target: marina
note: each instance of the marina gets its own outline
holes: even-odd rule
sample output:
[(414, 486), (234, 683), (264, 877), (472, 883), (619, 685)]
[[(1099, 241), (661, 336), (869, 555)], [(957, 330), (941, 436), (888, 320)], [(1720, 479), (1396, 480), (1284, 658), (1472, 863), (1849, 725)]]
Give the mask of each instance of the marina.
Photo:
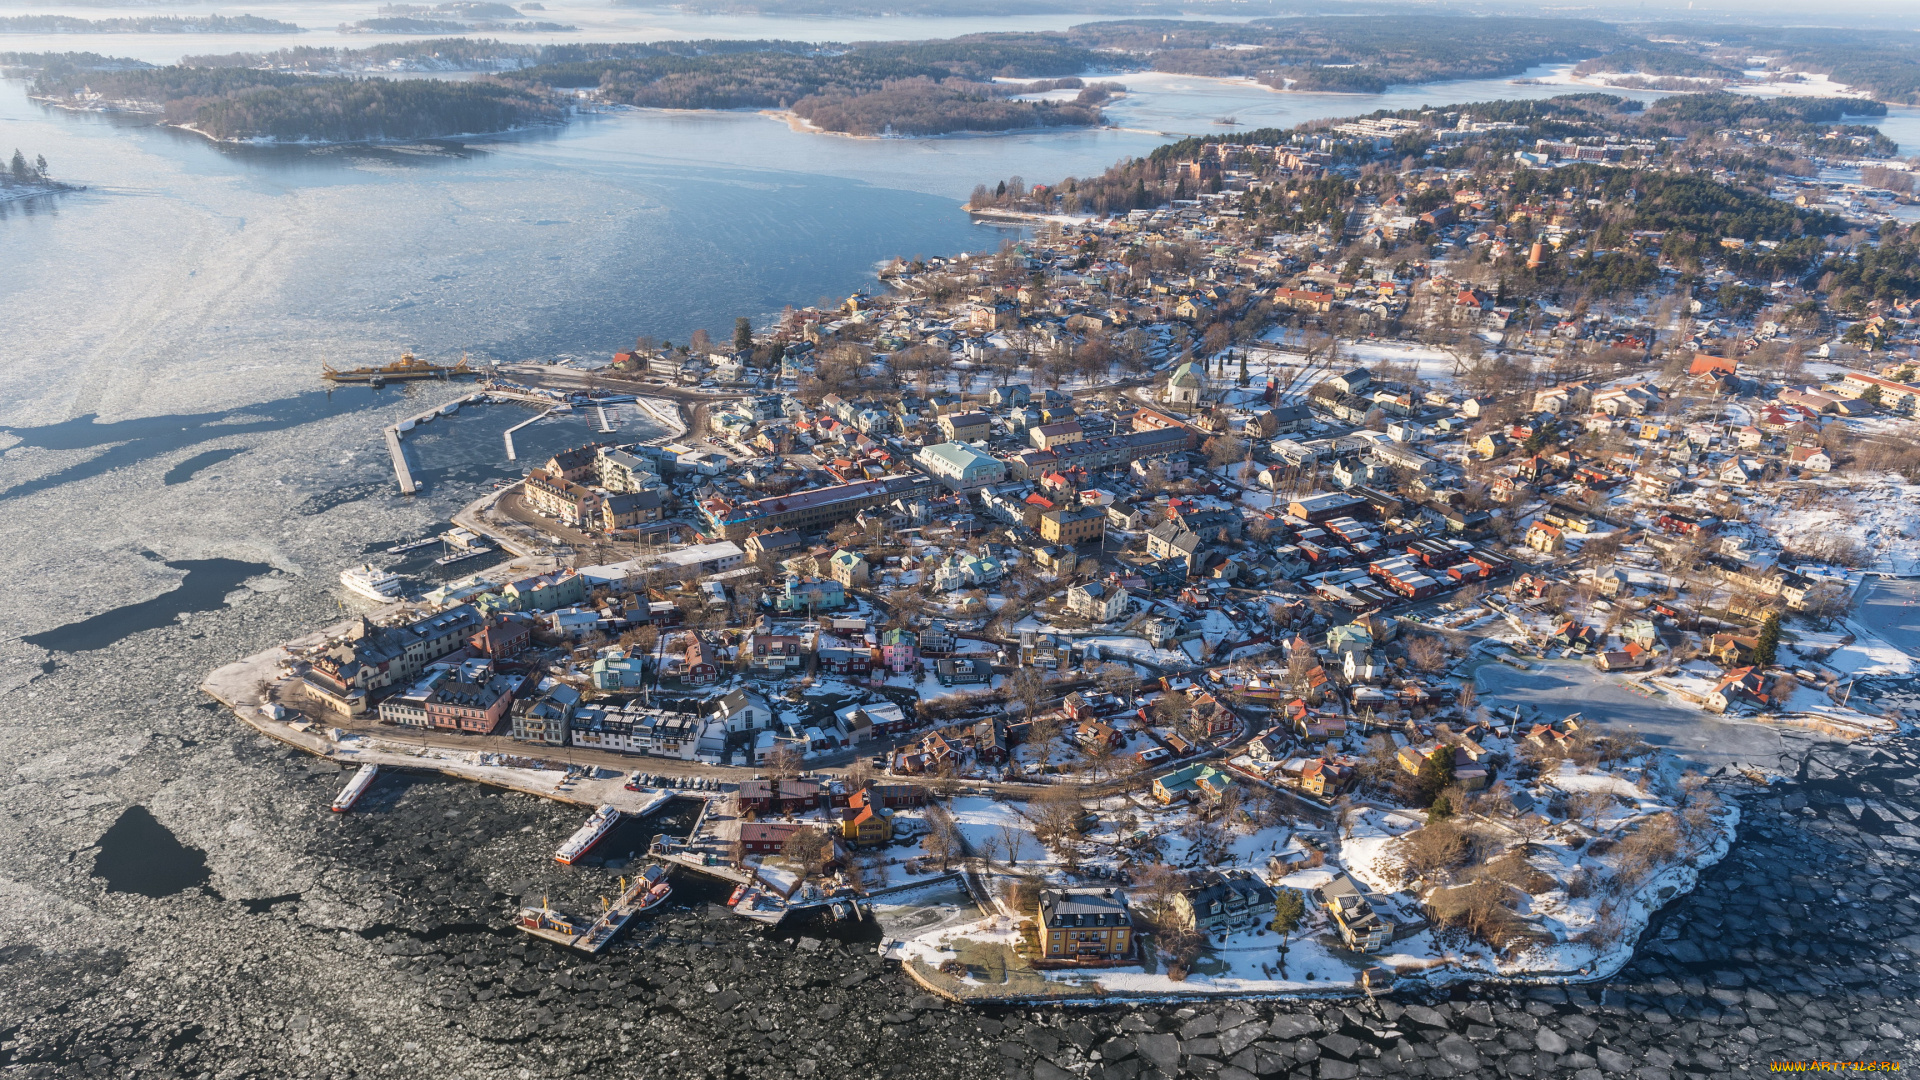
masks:
[(507, 460), (512, 461), (518, 460), (514, 440), (515, 433), (559, 411), (559, 407), (550, 408), (507, 429), (503, 434)]

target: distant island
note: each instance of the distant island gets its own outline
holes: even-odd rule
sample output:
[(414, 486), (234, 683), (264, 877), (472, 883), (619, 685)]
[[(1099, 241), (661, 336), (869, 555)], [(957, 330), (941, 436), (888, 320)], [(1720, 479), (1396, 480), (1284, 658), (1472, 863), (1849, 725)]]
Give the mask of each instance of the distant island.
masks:
[(75, 186), (51, 180), (47, 159), (42, 155), (29, 162), (22, 150), (15, 148), (10, 161), (0, 163), (0, 202), (4, 202), (65, 191), (78, 190)]
[(518, 69), (539, 63), (546, 50), (543, 46), (514, 44), (493, 39), (458, 37), (383, 43), (359, 49), (301, 46), (266, 52), (242, 52), (182, 56), (179, 66), (201, 68), (247, 68), (302, 74), (341, 74), (404, 71), (432, 72), (463, 71), (489, 72)]
[[(364, 32), (410, 34), (459, 34), (472, 31), (541, 32), (573, 32), (578, 27), (552, 22), (534, 20), (509, 4), (482, 0), (451, 0), (437, 5), (389, 4), (379, 8), (378, 17), (340, 26), (341, 32)], [(528, 10), (545, 10), (540, 3), (523, 4)]]
[(1010, 33), (973, 35), (941, 41), (860, 44), (844, 48), (776, 41), (553, 46), (543, 53), (543, 63), (498, 77), (508, 84), (565, 91), (589, 89), (602, 101), (634, 107), (785, 110), (819, 130), (848, 134), (935, 135), (966, 131), (983, 132), (1054, 126), (1083, 126), (1104, 122), (1097, 101), (1054, 102), (1017, 100), (1027, 86), (993, 82), (994, 78), (1048, 79), (1050, 90), (1096, 65), (1094, 53), (1059, 34)]
[[(1103, 17), (1174, 16), (1204, 14), (1241, 16), (1304, 13), (1369, 13), (1364, 5), (1332, 3), (1314, 5), (1311, 12), (1299, 5), (1268, 0), (1013, 0), (983, 0), (962, 4), (946, 0), (694, 0), (676, 5), (683, 10), (699, 14), (804, 17), (979, 17), (1074, 13)], [(654, 7), (658, 0), (612, 0), (616, 7)]]
[(491, 134), (564, 119), (565, 109), (548, 96), (497, 83), (314, 77), (242, 68), (96, 66), (69, 56), (23, 57), (15, 53), (0, 58), (10, 71), (32, 70), (31, 94), (37, 99), (63, 107), (158, 113), (166, 123), (224, 142), (353, 142), (411, 140), (466, 134)]
[[(1590, 19), (1430, 15), (1364, 18), (1358, 12), (1230, 23), (1150, 19), (1096, 21), (1061, 32), (984, 33), (937, 41), (828, 44), (774, 40), (526, 45), (456, 36), (355, 48), (301, 48), (190, 57), (170, 68), (79, 54), (0, 54), (0, 66), (33, 79), (35, 97), (64, 107), (154, 112), (173, 124), (224, 140), (355, 141), (489, 134), (566, 118), (581, 102), (642, 108), (772, 111), (809, 130), (860, 136), (926, 136), (1104, 124), (1103, 107), (1119, 84), (1082, 82), (1111, 73), (1148, 70), (1198, 76), (1250, 79), (1279, 91), (1378, 93), (1393, 85), (1517, 76), (1545, 64), (1568, 64), (1577, 78), (1697, 94), (1765, 82), (1776, 87), (1828, 78), (1850, 90), (1825, 108), (1833, 118), (1799, 116), (1794, 122), (1821, 124), (1873, 111), (1873, 101), (1920, 102), (1920, 44), (1848, 31), (1700, 28), (1677, 24), (1625, 28)], [(539, 28), (519, 8), (486, 0), (457, 0), (435, 5), (389, 5), (361, 26), (427, 32), (486, 23), (512, 30)], [(370, 86), (352, 75), (400, 71), (476, 71), (488, 77), (465, 83), (382, 80)], [(1069, 100), (1052, 91), (1077, 89)]]
[(1252, 78), (1277, 89), (1371, 93), (1383, 92), (1389, 85), (1517, 75), (1541, 64), (1589, 59), (1634, 41), (1620, 29), (1596, 20), (1552, 18), (1466, 18), (1437, 15), (1411, 15), (1392, 18), (1316, 17), (1267, 19), (1231, 24), (1152, 19), (1101, 22), (1074, 27), (1068, 34), (1075, 43), (1101, 51), (1103, 58), (1116, 53), (1157, 71), (1206, 76)]
[(291, 34), (304, 32), (303, 28), (292, 23), (248, 15), (232, 16), (150, 16), (96, 19), (51, 15), (0, 16), (0, 33), (148, 33), (171, 34), (220, 33), (235, 34)]

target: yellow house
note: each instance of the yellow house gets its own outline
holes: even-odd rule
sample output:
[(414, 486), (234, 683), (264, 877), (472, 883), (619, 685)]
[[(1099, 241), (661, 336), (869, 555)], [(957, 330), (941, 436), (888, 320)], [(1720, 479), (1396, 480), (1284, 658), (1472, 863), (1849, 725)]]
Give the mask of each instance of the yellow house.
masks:
[(1133, 951), (1131, 916), (1123, 896), (1115, 892), (1048, 890), (1041, 893), (1039, 904), (1039, 940), (1044, 958), (1103, 961), (1130, 957)]
[(1050, 543), (1073, 545), (1100, 539), (1104, 533), (1106, 513), (1103, 507), (1080, 507), (1079, 508), (1048, 511), (1040, 516), (1039, 529), (1041, 536)]
[(853, 795), (841, 821), (841, 836), (849, 843), (857, 847), (875, 847), (890, 842), (893, 836), (893, 824), (890, 813), (882, 807), (874, 804), (864, 791)]

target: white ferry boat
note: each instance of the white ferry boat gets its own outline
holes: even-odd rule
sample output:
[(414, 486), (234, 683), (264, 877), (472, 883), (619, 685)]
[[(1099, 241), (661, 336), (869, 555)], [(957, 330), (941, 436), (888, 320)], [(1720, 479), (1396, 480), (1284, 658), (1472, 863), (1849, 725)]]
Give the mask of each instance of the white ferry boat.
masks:
[(555, 861), (570, 865), (583, 856), (621, 820), (621, 813), (612, 804), (603, 804), (554, 854)]
[(395, 599), (401, 594), (406, 581), (402, 576), (388, 572), (369, 563), (343, 571), (340, 575), (341, 584), (356, 594), (369, 599), (383, 602)]
[(379, 770), (377, 765), (369, 763), (360, 766), (350, 781), (332, 803), (332, 811), (337, 812), (345, 812), (350, 809), (371, 785)]

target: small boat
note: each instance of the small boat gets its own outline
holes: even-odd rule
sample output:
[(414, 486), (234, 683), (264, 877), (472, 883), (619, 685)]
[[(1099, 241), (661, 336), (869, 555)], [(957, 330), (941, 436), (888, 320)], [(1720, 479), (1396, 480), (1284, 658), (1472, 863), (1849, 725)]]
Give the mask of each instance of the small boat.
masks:
[(530, 934), (563, 944), (571, 944), (584, 937), (590, 927), (581, 921), (548, 908), (543, 900), (542, 907), (521, 907), (514, 923), (515, 927)]
[(342, 571), (339, 580), (350, 591), (358, 595), (375, 601), (384, 602), (397, 598), (404, 589), (405, 579), (399, 575), (388, 572), (369, 563)]
[(660, 907), (669, 899), (672, 893), (671, 883), (668, 879), (668, 868), (659, 864), (650, 864), (642, 874), (639, 884), (648, 884), (646, 890), (639, 903), (632, 908), (634, 914), (644, 913)]
[(788, 912), (788, 903), (770, 890), (755, 887), (747, 889), (744, 895), (732, 906), (735, 913), (755, 921), (770, 925), (780, 923)]
[(555, 861), (570, 865), (582, 857), (610, 831), (621, 819), (620, 811), (610, 804), (603, 804), (554, 854)]
[(438, 413), (443, 416), (451, 416), (459, 411), (461, 404), (458, 400), (442, 406)]
[(475, 550), (459, 552), (440, 557), (434, 560), (436, 565), (444, 566), (488, 553), (492, 549), (483, 548)]
[(335, 813), (343, 813), (350, 809), (371, 785), (378, 773), (378, 765), (369, 763), (361, 765), (349, 782), (332, 803), (331, 808)]

